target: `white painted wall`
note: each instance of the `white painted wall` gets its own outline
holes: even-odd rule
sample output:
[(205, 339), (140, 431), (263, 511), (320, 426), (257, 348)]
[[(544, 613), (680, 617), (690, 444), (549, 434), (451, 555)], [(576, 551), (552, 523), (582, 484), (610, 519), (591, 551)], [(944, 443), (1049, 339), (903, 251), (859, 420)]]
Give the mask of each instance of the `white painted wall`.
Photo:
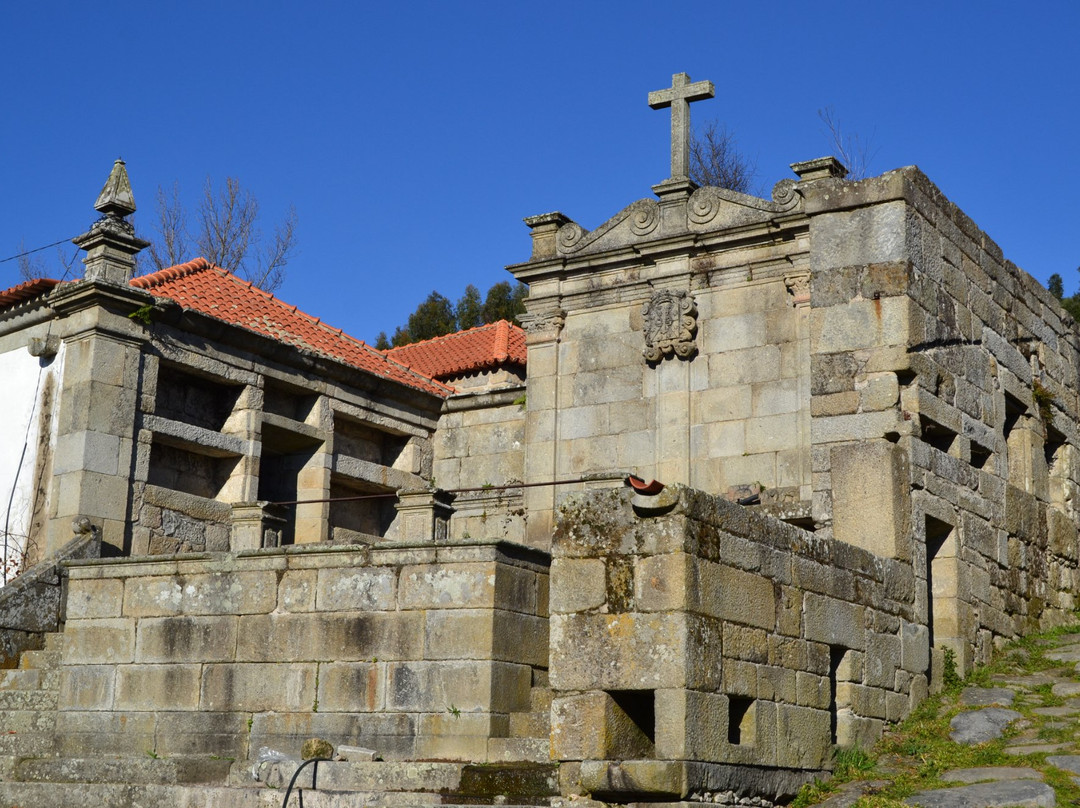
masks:
[[(39, 358), (31, 356), (25, 347), (0, 354), (0, 586), (17, 570), (31, 516), (33, 480), (37, 456), (41, 395), (47, 377), (52, 377), (54, 391), (58, 390), (61, 379), (65, 346), (61, 344), (59, 353), (45, 367)], [(56, 420), (53, 416), (50, 445), (54, 443)], [(57, 404), (58, 396), (53, 396), (53, 408)]]

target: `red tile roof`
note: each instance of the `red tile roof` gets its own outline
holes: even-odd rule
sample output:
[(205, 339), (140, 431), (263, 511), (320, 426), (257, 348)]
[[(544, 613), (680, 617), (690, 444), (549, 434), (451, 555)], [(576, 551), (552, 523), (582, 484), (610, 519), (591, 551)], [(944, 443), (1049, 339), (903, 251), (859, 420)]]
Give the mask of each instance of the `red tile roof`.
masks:
[(41, 278), (28, 281), (0, 292), (0, 308), (6, 307), (38, 297), (53, 289), (60, 281), (47, 278)]
[(184, 307), (297, 347), (333, 358), (376, 375), (443, 397), (453, 393), (453, 389), (415, 370), (409, 368), (383, 353), (303, 312), (202, 258), (133, 279), (131, 284), (156, 296), (169, 298)]
[(425, 375), (444, 381), (451, 377), (508, 364), (526, 366), (525, 332), (517, 326), (503, 320), (497, 322), (416, 343), (390, 349), (386, 352), (387, 356)]

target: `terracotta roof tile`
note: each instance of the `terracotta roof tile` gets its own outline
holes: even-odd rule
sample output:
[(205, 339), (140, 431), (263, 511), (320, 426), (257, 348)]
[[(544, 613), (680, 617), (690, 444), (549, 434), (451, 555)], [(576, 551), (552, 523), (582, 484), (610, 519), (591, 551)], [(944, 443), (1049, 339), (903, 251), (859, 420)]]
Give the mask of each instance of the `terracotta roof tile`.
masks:
[(38, 278), (20, 284), (0, 292), (0, 309), (38, 297), (50, 291), (61, 282), (47, 278)]
[(225, 270), (199, 257), (193, 261), (133, 279), (131, 284), (159, 297), (169, 298), (184, 307), (284, 342), (338, 360), (376, 375), (443, 397), (454, 392), (451, 388), (349, 336), (340, 329), (331, 327)]
[(444, 380), (450, 377), (507, 364), (525, 365), (527, 357), (525, 333), (521, 328), (502, 319), (497, 322), (412, 344), (390, 349), (386, 353), (389, 357), (433, 378)]

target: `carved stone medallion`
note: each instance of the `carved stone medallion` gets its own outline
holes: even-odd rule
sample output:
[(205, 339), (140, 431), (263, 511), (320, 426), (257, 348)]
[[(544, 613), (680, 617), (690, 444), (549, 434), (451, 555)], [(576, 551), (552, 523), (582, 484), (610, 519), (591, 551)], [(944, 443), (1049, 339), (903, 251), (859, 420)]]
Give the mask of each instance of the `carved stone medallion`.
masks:
[(648, 362), (658, 362), (665, 356), (675, 354), (684, 359), (692, 357), (698, 350), (695, 339), (697, 328), (697, 311), (692, 297), (687, 291), (661, 291), (654, 294), (643, 306), (645, 341), (644, 356)]

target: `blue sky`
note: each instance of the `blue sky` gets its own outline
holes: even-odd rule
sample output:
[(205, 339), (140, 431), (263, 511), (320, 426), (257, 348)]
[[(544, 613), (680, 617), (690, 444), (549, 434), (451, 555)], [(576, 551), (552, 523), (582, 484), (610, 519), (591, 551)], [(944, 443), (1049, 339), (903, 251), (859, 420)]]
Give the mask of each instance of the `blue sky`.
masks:
[[(763, 193), (791, 173), (787, 165), (831, 151), (816, 111), (831, 106), (846, 128), (874, 142), (873, 174), (916, 163), (1004, 249), (1006, 256), (1044, 282), (1053, 271), (1062, 274), (1069, 294), (1080, 286), (1078, 118), (1080, 4), (1073, 2), (694, 2), (397, 3), (165, 2), (58, 3), (45, 1), (5, 5), (2, 11), (0, 153), (4, 162), (0, 214), (0, 257), (85, 232), (95, 216), (92, 205), (117, 155), (126, 159), (140, 211), (135, 223), (143, 234), (152, 226), (155, 189), (176, 183), (193, 206), (205, 180), (235, 176), (259, 198), (266, 232), (293, 205), (299, 217), (299, 249), (278, 296), (364, 340), (392, 331), (433, 288), (456, 300), (470, 281), (482, 289), (509, 276), (502, 267), (527, 259), (531, 243), (522, 217), (557, 209), (592, 229), (668, 176), (669, 113), (647, 108), (647, 92), (668, 86), (675, 71), (715, 82), (717, 97), (692, 106), (695, 123), (716, 119), (735, 133), (740, 147), (757, 165)], [(16, 262), (0, 263), (0, 289), (17, 283)]]

